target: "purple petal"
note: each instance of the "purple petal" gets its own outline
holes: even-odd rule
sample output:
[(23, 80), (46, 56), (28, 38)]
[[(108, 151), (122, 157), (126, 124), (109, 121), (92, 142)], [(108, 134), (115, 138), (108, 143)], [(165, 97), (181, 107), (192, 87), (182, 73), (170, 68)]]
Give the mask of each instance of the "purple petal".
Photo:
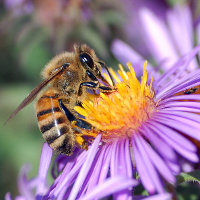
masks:
[(159, 93), (156, 97), (156, 99), (164, 99), (183, 91), (190, 88), (195, 87), (199, 85), (200, 85), (200, 70), (196, 71), (196, 75), (190, 74), (185, 78), (180, 80), (180, 81), (178, 80), (172, 84), (168, 83), (169, 86), (165, 88), (163, 88), (163, 91)]
[(102, 183), (95, 187), (95, 189), (79, 200), (85, 200), (100, 199), (107, 196), (125, 189), (130, 188), (136, 185), (138, 183), (134, 180), (126, 177), (123, 177), (118, 176), (111, 178), (107, 179), (104, 183)]
[[(111, 177), (120, 176), (129, 177), (127, 167), (127, 165), (129, 165), (128, 167), (130, 170), (131, 166), (128, 164), (131, 164), (131, 160), (130, 156), (129, 159), (128, 163), (126, 163), (125, 154), (125, 146), (127, 139), (122, 139), (124, 140), (119, 140), (117, 143), (115, 154), (113, 154), (113, 158), (114, 160), (113, 162), (115, 166), (111, 166), (111, 171), (113, 171), (113, 173), (111, 173)], [(114, 195), (114, 199), (127, 199), (131, 197), (132, 195), (132, 191), (128, 189), (122, 191), (115, 194)], [(112, 170), (112, 167), (114, 167), (114, 170)], [(131, 178), (132, 176), (130, 177)]]
[(157, 172), (152, 162), (151, 161), (149, 154), (149, 152), (146, 152), (144, 146), (142, 142), (142, 139), (139, 134), (135, 137), (135, 142), (139, 151), (140, 151), (142, 158), (140, 159), (143, 159), (145, 166), (146, 164), (146, 169), (148, 170), (148, 174), (149, 173), (151, 178), (154, 183), (154, 185), (157, 191), (160, 193), (164, 192), (164, 189), (161, 182)]
[(113, 148), (111, 152), (111, 158), (110, 169), (111, 177), (116, 175), (117, 174), (116, 169), (116, 163), (117, 165), (115, 157), (117, 149), (118, 141), (114, 141), (112, 145), (113, 147)]
[[(187, 78), (186, 73), (188, 66), (193, 59), (194, 59), (196, 54), (198, 53), (200, 49), (200, 45), (196, 47), (193, 50), (185, 56), (178, 60), (178, 62), (173, 65), (170, 70), (162, 75), (158, 80), (154, 82), (154, 88), (156, 92), (157, 93), (156, 96), (157, 99), (164, 98), (166, 92), (171, 90), (172, 87), (175, 86), (179, 85), (179, 81), (178, 77), (180, 77), (180, 75), (184, 75), (183, 78), (183, 79)], [(172, 80), (170, 85), (168, 79)], [(179, 73), (177, 73), (177, 71), (179, 72), (181, 69), (181, 74)], [(184, 80), (180, 80), (183, 82), (184, 82)], [(173, 80), (176, 78), (176, 81)], [(158, 90), (159, 92), (158, 94), (157, 92)], [(177, 92), (179, 91), (175, 91), (175, 93)], [(172, 94), (174, 93), (171, 93), (168, 95)]]
[(174, 76), (175, 78), (178, 70), (179, 73), (184, 71), (187, 66), (186, 64), (187, 62), (187, 56), (183, 56), (182, 58), (177, 61), (174, 65), (172, 65), (170, 69), (161, 75), (158, 79), (154, 81), (154, 89), (157, 91), (159, 88), (162, 92), (162, 88), (166, 89), (164, 88), (167, 86), (166, 83), (170, 82), (170, 81), (172, 77), (174, 81)]
[(140, 176), (140, 178), (144, 186), (150, 193), (154, 193), (155, 191), (155, 187), (153, 182), (148, 171), (147, 171), (144, 161), (143, 161), (141, 153), (138, 150), (138, 149), (133, 140), (131, 140), (131, 144), (133, 152), (133, 155), (134, 157), (137, 170)]
[[(142, 75), (143, 69), (142, 65), (143, 67), (145, 60), (140, 54), (139, 54), (131, 47), (127, 44), (120, 40), (116, 39), (113, 43), (111, 49), (112, 47), (112, 51), (115, 56), (121, 63), (125, 65), (129, 62), (132, 62), (130, 63), (134, 64), (134, 69), (137, 76), (138, 76)], [(148, 63), (149, 68), (153, 69), (151, 65), (149, 64)]]
[[(75, 182), (75, 178), (76, 179), (79, 172), (79, 169), (78, 169), (84, 163), (85, 159), (85, 154), (81, 154), (79, 158), (76, 158), (73, 152), (72, 156), (70, 156), (72, 160), (69, 159), (69, 156), (66, 156), (66, 160), (68, 160), (68, 162), (61, 175), (60, 180), (56, 180), (56, 184), (59, 185), (61, 185), (63, 181), (64, 182), (66, 183), (63, 187), (61, 191), (59, 193), (57, 197), (58, 200), (60, 200), (68, 198), (69, 195), (73, 186), (72, 184)], [(79, 167), (77, 168), (76, 167), (77, 165)], [(68, 173), (71, 172), (73, 173)], [(68, 178), (69, 177), (71, 178)], [(54, 182), (55, 184), (55, 181)]]
[[(72, 160), (70, 162), (69, 157), (67, 157), (65, 158), (69, 161), (65, 167), (58, 180), (54, 181), (54, 184), (56, 181), (56, 187), (54, 190), (54, 195), (57, 196), (57, 199), (60, 200), (68, 198), (71, 192), (71, 190), (76, 179), (82, 166), (86, 159), (87, 153), (88, 152), (84, 151), (78, 156), (80, 157), (75, 157), (74, 155), (70, 156)], [(53, 194), (51, 191), (51, 195)], [(64, 182), (65, 184), (62, 183)]]
[(27, 200), (25, 197), (21, 196), (17, 196), (16, 195), (15, 200)]
[(200, 124), (197, 123), (193, 121), (189, 120), (185, 118), (179, 119), (181, 118), (175, 117), (177, 118), (173, 117), (173, 119), (170, 119), (166, 117), (161, 114), (160, 116), (159, 113), (157, 113), (155, 114), (159, 117), (154, 117), (153, 120), (160, 122), (159, 124), (161, 123), (166, 125), (167, 126), (175, 129), (184, 133), (189, 136), (194, 138), (195, 139), (200, 140), (200, 134), (199, 129)]
[[(181, 112), (183, 117), (184, 116), (185, 116), (190, 113), (193, 113), (193, 111), (196, 111), (196, 113), (199, 113), (200, 106), (200, 102), (189, 101), (185, 100), (187, 101), (176, 101), (168, 102), (164, 104), (160, 104), (158, 107), (158, 108), (160, 111), (160, 113), (170, 113), (174, 111), (175, 112)], [(167, 111), (170, 110), (172, 111)], [(188, 112), (189, 111), (191, 112)]]
[(6, 192), (5, 199), (6, 200), (12, 200), (12, 197), (9, 191), (7, 194)]
[(71, 200), (76, 199), (76, 197), (78, 194), (79, 190), (80, 190), (83, 183), (89, 171), (96, 154), (96, 153), (98, 150), (99, 144), (101, 137), (101, 135), (98, 135), (91, 146), (92, 147), (88, 150), (88, 154), (85, 162), (82, 167), (74, 185), (71, 192), (69, 198), (67, 199)]
[[(158, 103), (158, 105), (160, 105), (164, 104), (168, 102), (172, 102), (173, 104), (173, 101), (182, 100), (188, 100), (186, 101), (193, 100), (200, 100), (200, 95), (198, 94), (191, 94), (189, 95), (185, 95), (173, 96), (163, 100)], [(185, 103), (183, 102), (177, 102), (180, 103)], [(199, 102), (198, 106), (200, 104)]]
[(179, 174), (181, 169), (180, 170), (180, 166), (178, 162), (173, 162), (169, 160), (164, 161), (166, 162), (166, 164), (171, 170), (174, 174)]
[(56, 159), (54, 160), (53, 165), (51, 171), (52, 176), (55, 180), (57, 178), (59, 173), (63, 170), (66, 165), (68, 161), (69, 160), (65, 158), (67, 157), (63, 155), (58, 155)]
[[(120, 140), (118, 143), (117, 152), (116, 150), (115, 159), (115, 164), (116, 174), (113, 174), (113, 176), (119, 175), (121, 176), (125, 175), (123, 176), (127, 176), (127, 163), (125, 161), (125, 145), (126, 139), (122, 139), (124, 140)], [(129, 159), (130, 161), (130, 156)], [(130, 166), (129, 167), (130, 169)]]
[(161, 96), (157, 95), (156, 98), (157, 100), (159, 96), (159, 99), (164, 99), (169, 97), (173, 95), (183, 91), (190, 88), (195, 87), (199, 85), (200, 85), (200, 73), (198, 73), (196, 72), (198, 78), (193, 77), (195, 78), (188, 80), (190, 81), (186, 80), (181, 80), (180, 82), (176, 82), (176, 83), (173, 88), (172, 85), (167, 88), (161, 93), (163, 93), (162, 95), (164, 96)]
[[(186, 119), (191, 120), (191, 123), (195, 122), (200, 123), (200, 115), (195, 113), (186, 112), (173, 110), (170, 112), (162, 110), (162, 111), (159, 112), (159, 114), (163, 114), (165, 117), (172, 118), (180, 119), (181, 120), (182, 118)], [(193, 105), (193, 102), (190, 102), (191, 105)]]
[(18, 183), (18, 187), (20, 194), (26, 198), (27, 199), (34, 200), (35, 198), (32, 192), (32, 188), (30, 188), (29, 181), (27, 179), (27, 175), (30, 170), (31, 167), (28, 165), (24, 165), (21, 170), (20, 174), (19, 175)]
[(89, 186), (85, 187), (87, 186), (84, 187), (87, 188), (87, 192), (91, 192), (96, 185), (97, 185), (101, 171), (102, 168), (104, 163), (103, 164), (103, 160), (105, 156), (106, 152), (108, 149), (108, 145), (104, 145), (101, 150), (98, 157), (94, 163), (94, 166), (91, 167), (91, 170), (89, 178), (90, 179), (87, 184)]
[[(138, 151), (138, 154), (140, 154), (140, 158), (138, 156), (136, 162), (136, 166), (139, 172), (139, 167), (140, 169), (141, 165), (137, 165), (142, 162), (145, 167), (144, 169), (149, 176), (150, 181), (151, 180), (155, 190), (161, 193), (164, 191), (159, 177), (157, 172), (156, 171), (149, 158), (147, 153), (144, 150), (144, 148), (140, 140), (139, 136), (135, 136), (134, 138), (135, 142), (135, 149), (138, 149), (134, 152)], [(144, 177), (144, 172), (143, 173), (139, 173), (141, 179), (144, 185), (144, 178), (146, 179), (146, 177)], [(136, 159), (137, 154), (134, 155), (136, 155), (135, 158)], [(141, 160), (140, 162), (138, 159), (138, 158)], [(151, 192), (151, 191), (152, 190), (148, 191)], [(146, 189), (148, 189), (147, 187)]]
[(57, 179), (56, 186), (53, 187), (53, 189), (51, 189), (49, 193), (49, 197), (47, 198), (53, 197), (57, 197), (64, 188), (69, 188), (71, 184), (73, 184), (74, 179), (77, 175), (78, 174), (81, 167), (85, 161), (87, 155), (86, 151), (83, 151), (78, 158), (77, 162), (76, 163), (72, 168), (73, 163), (69, 164), (69, 165), (67, 164), (62, 173)]
[(51, 169), (53, 178), (56, 178), (61, 171), (63, 171), (64, 167), (67, 165), (71, 165), (71, 167), (76, 163), (77, 159), (77, 157), (84, 151), (78, 148), (75, 148), (72, 155), (71, 156), (59, 155), (58, 155), (53, 164), (52, 171)]
[(148, 152), (149, 156), (149, 157), (151, 160), (153, 164), (157, 169), (160, 173), (168, 182), (175, 183), (176, 179), (175, 178), (172, 174), (172, 173), (167, 166), (165, 162), (161, 158), (152, 148), (141, 136), (137, 136), (139, 137), (142, 144), (145, 149), (146, 153)]
[(182, 56), (183, 55), (192, 49), (193, 45), (193, 36), (192, 29), (193, 31), (192, 22), (192, 14), (189, 8), (190, 7), (177, 5), (174, 8), (168, 11), (167, 12), (167, 22), (177, 47)]
[(127, 176), (131, 178), (133, 173), (133, 169), (131, 156), (130, 151), (130, 144), (129, 144), (130, 142), (127, 138), (125, 141), (125, 160), (126, 166)]
[[(150, 143), (153, 144), (156, 149), (166, 160), (170, 160), (171, 161), (176, 162), (177, 159), (176, 154), (171, 146), (166, 143), (163, 139), (159, 137), (151, 131), (149, 129), (145, 128), (145, 125), (141, 127), (141, 130), (144, 136), (149, 139)], [(142, 131), (143, 128), (146, 131)], [(163, 148), (160, 148), (161, 147)]]
[[(196, 146), (189, 140), (183, 136), (179, 133), (175, 131), (172, 129), (165, 127), (161, 125), (159, 125), (160, 129), (161, 127), (163, 131), (163, 135), (164, 134), (172, 140), (181, 146), (182, 146), (188, 150), (192, 151), (196, 151)], [(166, 115), (168, 114), (161, 113), (159, 114), (163, 114), (167, 117), (168, 116), (170, 116), (170, 114)], [(175, 111), (171, 111), (172, 114)]]
[(194, 168), (191, 163), (187, 162), (185, 160), (181, 162), (180, 160), (181, 163), (183, 172), (187, 172), (186, 173), (190, 172), (194, 170)]
[(198, 72), (196, 72), (196, 73), (198, 77), (199, 78), (195, 78), (193, 75), (193, 79), (186, 80), (186, 79), (179, 81), (177, 81), (173, 84), (168, 83), (169, 86), (164, 88), (163, 88), (162, 92), (159, 92), (156, 96), (156, 100), (163, 99), (170, 97), (178, 93), (190, 88), (195, 87), (199, 85), (200, 85), (200, 78), (199, 80), (200, 73)]
[(176, 107), (162, 108), (163, 111), (171, 112), (174, 111), (181, 111), (187, 113), (188, 112), (192, 113), (191, 112), (195, 113), (199, 113), (199, 108), (194, 108), (186, 107), (182, 107), (178, 106), (180, 107)]
[[(148, 127), (162, 138), (170, 145), (180, 154), (185, 157), (185, 158), (190, 160), (194, 162), (196, 162), (198, 161), (198, 157), (195, 153), (188, 150), (187, 149), (184, 145), (185, 144), (180, 145), (180, 142), (178, 145), (178, 140), (173, 140), (169, 137), (171, 132), (172, 133), (175, 132), (171, 129), (167, 128), (167, 126), (161, 126), (163, 125), (159, 124), (163, 122), (160, 119), (159, 122), (160, 123), (151, 122), (150, 126)], [(167, 123), (168, 125), (170, 124), (168, 123)], [(175, 124), (176, 126), (176, 123)]]
[(111, 153), (113, 144), (110, 144), (107, 149), (104, 159), (101, 171), (99, 179), (99, 184), (103, 182), (107, 176), (108, 174), (110, 163), (111, 157)]
[(44, 194), (46, 191), (46, 179), (48, 171), (50, 165), (53, 152), (51, 148), (49, 147), (47, 143), (44, 143), (43, 146), (41, 155), (39, 168), (38, 173), (38, 183), (36, 189), (36, 196), (42, 194)]
[(178, 58), (175, 48), (173, 45), (173, 41), (171, 40), (170, 35), (166, 26), (163, 22), (154, 15), (154, 13), (149, 10), (145, 8), (141, 8), (139, 11), (142, 25), (146, 37), (143, 38), (147, 40), (146, 44), (148, 44), (149, 50), (152, 54), (157, 63), (163, 62), (165, 60), (168, 62), (162, 66), (165, 69), (169, 69), (171, 66)]
[[(189, 52), (193, 47), (193, 34), (192, 30), (193, 30), (192, 14), (189, 7), (177, 5), (176, 7), (175, 7), (171, 10), (167, 12), (167, 21), (171, 32), (175, 43), (178, 49), (180, 54), (183, 55)], [(191, 64), (189, 66), (190, 69), (194, 69), (198, 67), (197, 66), (196, 60), (193, 60)]]
[[(150, 141), (156, 148), (157, 151), (162, 155), (165, 160), (167, 166), (176, 174), (178, 174), (180, 172), (180, 168), (178, 164), (177, 163), (177, 158), (175, 153), (173, 149), (173, 147), (169, 146), (168, 143), (164, 142), (166, 141), (164, 140), (157, 135), (155, 133), (148, 129), (148, 125), (144, 126), (146, 127), (142, 126), (144, 127), (140, 128), (144, 130), (143, 133)], [(165, 155), (168, 154), (169, 152), (169, 155)], [(160, 148), (161, 147), (163, 148)], [(173, 155), (170, 155), (171, 154)]]

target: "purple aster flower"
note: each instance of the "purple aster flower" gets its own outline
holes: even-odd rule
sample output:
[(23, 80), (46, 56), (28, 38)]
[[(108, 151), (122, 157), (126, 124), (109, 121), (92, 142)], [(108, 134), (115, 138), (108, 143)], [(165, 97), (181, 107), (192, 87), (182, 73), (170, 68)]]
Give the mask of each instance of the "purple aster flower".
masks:
[[(184, 55), (191, 51), (194, 46), (195, 36), (197, 33), (197, 41), (199, 41), (199, 25), (194, 27), (194, 21), (192, 16), (192, 12), (189, 6), (186, 4), (178, 5), (180, 4), (175, 5), (173, 8), (169, 8), (161, 3), (157, 5), (151, 2), (147, 3), (147, 2), (143, 0), (139, 2), (136, 0), (133, 1), (128, 1), (131, 9), (130, 13), (134, 13), (134, 18), (132, 18), (132, 22), (137, 22), (137, 26), (133, 26), (129, 34), (133, 33), (132, 34), (133, 36), (132, 40), (134, 40), (135, 34), (139, 35), (140, 41), (143, 41), (142, 44), (134, 45), (133, 42), (129, 42), (130, 47), (126, 44), (119, 40), (114, 40), (112, 50), (117, 59), (119, 59), (122, 63), (126, 63), (129, 59), (131, 62), (134, 58), (134, 63), (140, 64), (145, 60), (143, 56), (147, 56), (148, 53), (157, 65), (161, 65), (163, 70), (169, 69), (179, 57)], [(188, 68), (188, 70), (192, 70), (198, 67), (197, 63), (194, 59)], [(141, 52), (141, 46), (145, 48)], [(158, 12), (162, 9), (162, 13)], [(123, 52), (119, 51), (123, 48)], [(137, 53), (137, 49), (141, 54)], [(142, 72), (139, 70), (139, 74)]]
[[(114, 92), (108, 95), (102, 94), (97, 98), (90, 102), (84, 102), (83, 108), (77, 107), (76, 111), (86, 117), (84, 118), (96, 128), (92, 131), (83, 131), (83, 135), (95, 137), (101, 135), (100, 155), (104, 154), (104, 147), (109, 154), (104, 157), (110, 160), (110, 164), (107, 170), (109, 176), (114, 177), (121, 174), (131, 178), (134, 171), (135, 167), (145, 188), (151, 193), (157, 192), (161, 193), (165, 192), (164, 185), (161, 176), (168, 182), (175, 183), (175, 176), (182, 171), (180, 159), (185, 159), (190, 162), (195, 163), (199, 163), (199, 158), (197, 152), (197, 148), (191, 139), (200, 140), (199, 128), (200, 128), (199, 122), (200, 118), (197, 113), (200, 105), (199, 101), (199, 86), (200, 81), (199, 76), (199, 69), (192, 73), (186, 75), (185, 72), (200, 47), (197, 47), (188, 55), (179, 60), (168, 72), (164, 74), (157, 80), (148, 83), (147, 73), (145, 68), (140, 83), (136, 78), (135, 73), (130, 64), (128, 65), (130, 72), (125, 72), (121, 66), (119, 73), (123, 81), (121, 82), (116, 74), (111, 70), (112, 74), (116, 81), (117, 92)], [(128, 198), (129, 192), (127, 191), (124, 195)], [(93, 178), (92, 173), (90, 173), (91, 179)]]

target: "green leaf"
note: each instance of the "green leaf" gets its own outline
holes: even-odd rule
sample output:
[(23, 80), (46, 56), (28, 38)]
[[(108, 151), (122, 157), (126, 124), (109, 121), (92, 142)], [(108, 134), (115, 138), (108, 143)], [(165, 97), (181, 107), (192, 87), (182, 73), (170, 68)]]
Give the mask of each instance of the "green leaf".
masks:
[(178, 176), (177, 177), (177, 183), (180, 184), (186, 182), (192, 182), (199, 183), (200, 185), (200, 170), (195, 170), (195, 171), (187, 173), (182, 173)]

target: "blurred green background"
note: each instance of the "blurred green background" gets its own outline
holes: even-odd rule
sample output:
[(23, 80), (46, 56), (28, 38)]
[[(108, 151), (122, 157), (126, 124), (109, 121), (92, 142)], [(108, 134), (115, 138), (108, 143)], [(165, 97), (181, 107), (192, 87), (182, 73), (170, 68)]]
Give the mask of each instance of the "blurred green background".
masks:
[[(35, 115), (34, 102), (29, 105), (5, 125), (3, 125), (6, 120), (9, 116), (36, 85), (41, 82), (40, 72), (46, 63), (55, 55), (65, 50), (71, 51), (74, 43), (86, 43), (94, 49), (99, 57), (106, 62), (108, 66), (117, 66), (117, 62), (110, 50), (112, 42), (115, 38), (120, 38), (128, 43), (128, 39), (136, 36), (126, 34), (128, 29), (132, 28), (134, 32), (138, 29), (134, 27), (126, 27), (128, 20), (130, 14), (123, 0), (0, 0), (0, 199), (4, 198), (6, 192), (11, 192), (13, 197), (18, 194), (17, 183), (17, 177), (23, 164), (28, 163), (32, 164), (32, 170), (29, 177), (36, 175), (43, 141), (41, 134), (37, 126), (37, 121)], [(181, 0), (172, 1), (168, 0), (169, 5)]]

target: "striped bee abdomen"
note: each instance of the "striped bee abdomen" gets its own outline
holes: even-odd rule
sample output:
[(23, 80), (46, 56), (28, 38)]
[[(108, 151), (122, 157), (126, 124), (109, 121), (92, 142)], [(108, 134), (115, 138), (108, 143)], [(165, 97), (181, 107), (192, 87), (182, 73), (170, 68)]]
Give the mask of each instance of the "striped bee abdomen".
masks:
[(38, 123), (41, 132), (45, 140), (50, 146), (53, 149), (59, 153), (70, 155), (72, 154), (75, 141), (74, 132), (69, 121), (63, 112), (60, 108), (58, 100), (58, 96), (52, 91), (47, 90), (38, 100), (36, 104), (36, 108)]

